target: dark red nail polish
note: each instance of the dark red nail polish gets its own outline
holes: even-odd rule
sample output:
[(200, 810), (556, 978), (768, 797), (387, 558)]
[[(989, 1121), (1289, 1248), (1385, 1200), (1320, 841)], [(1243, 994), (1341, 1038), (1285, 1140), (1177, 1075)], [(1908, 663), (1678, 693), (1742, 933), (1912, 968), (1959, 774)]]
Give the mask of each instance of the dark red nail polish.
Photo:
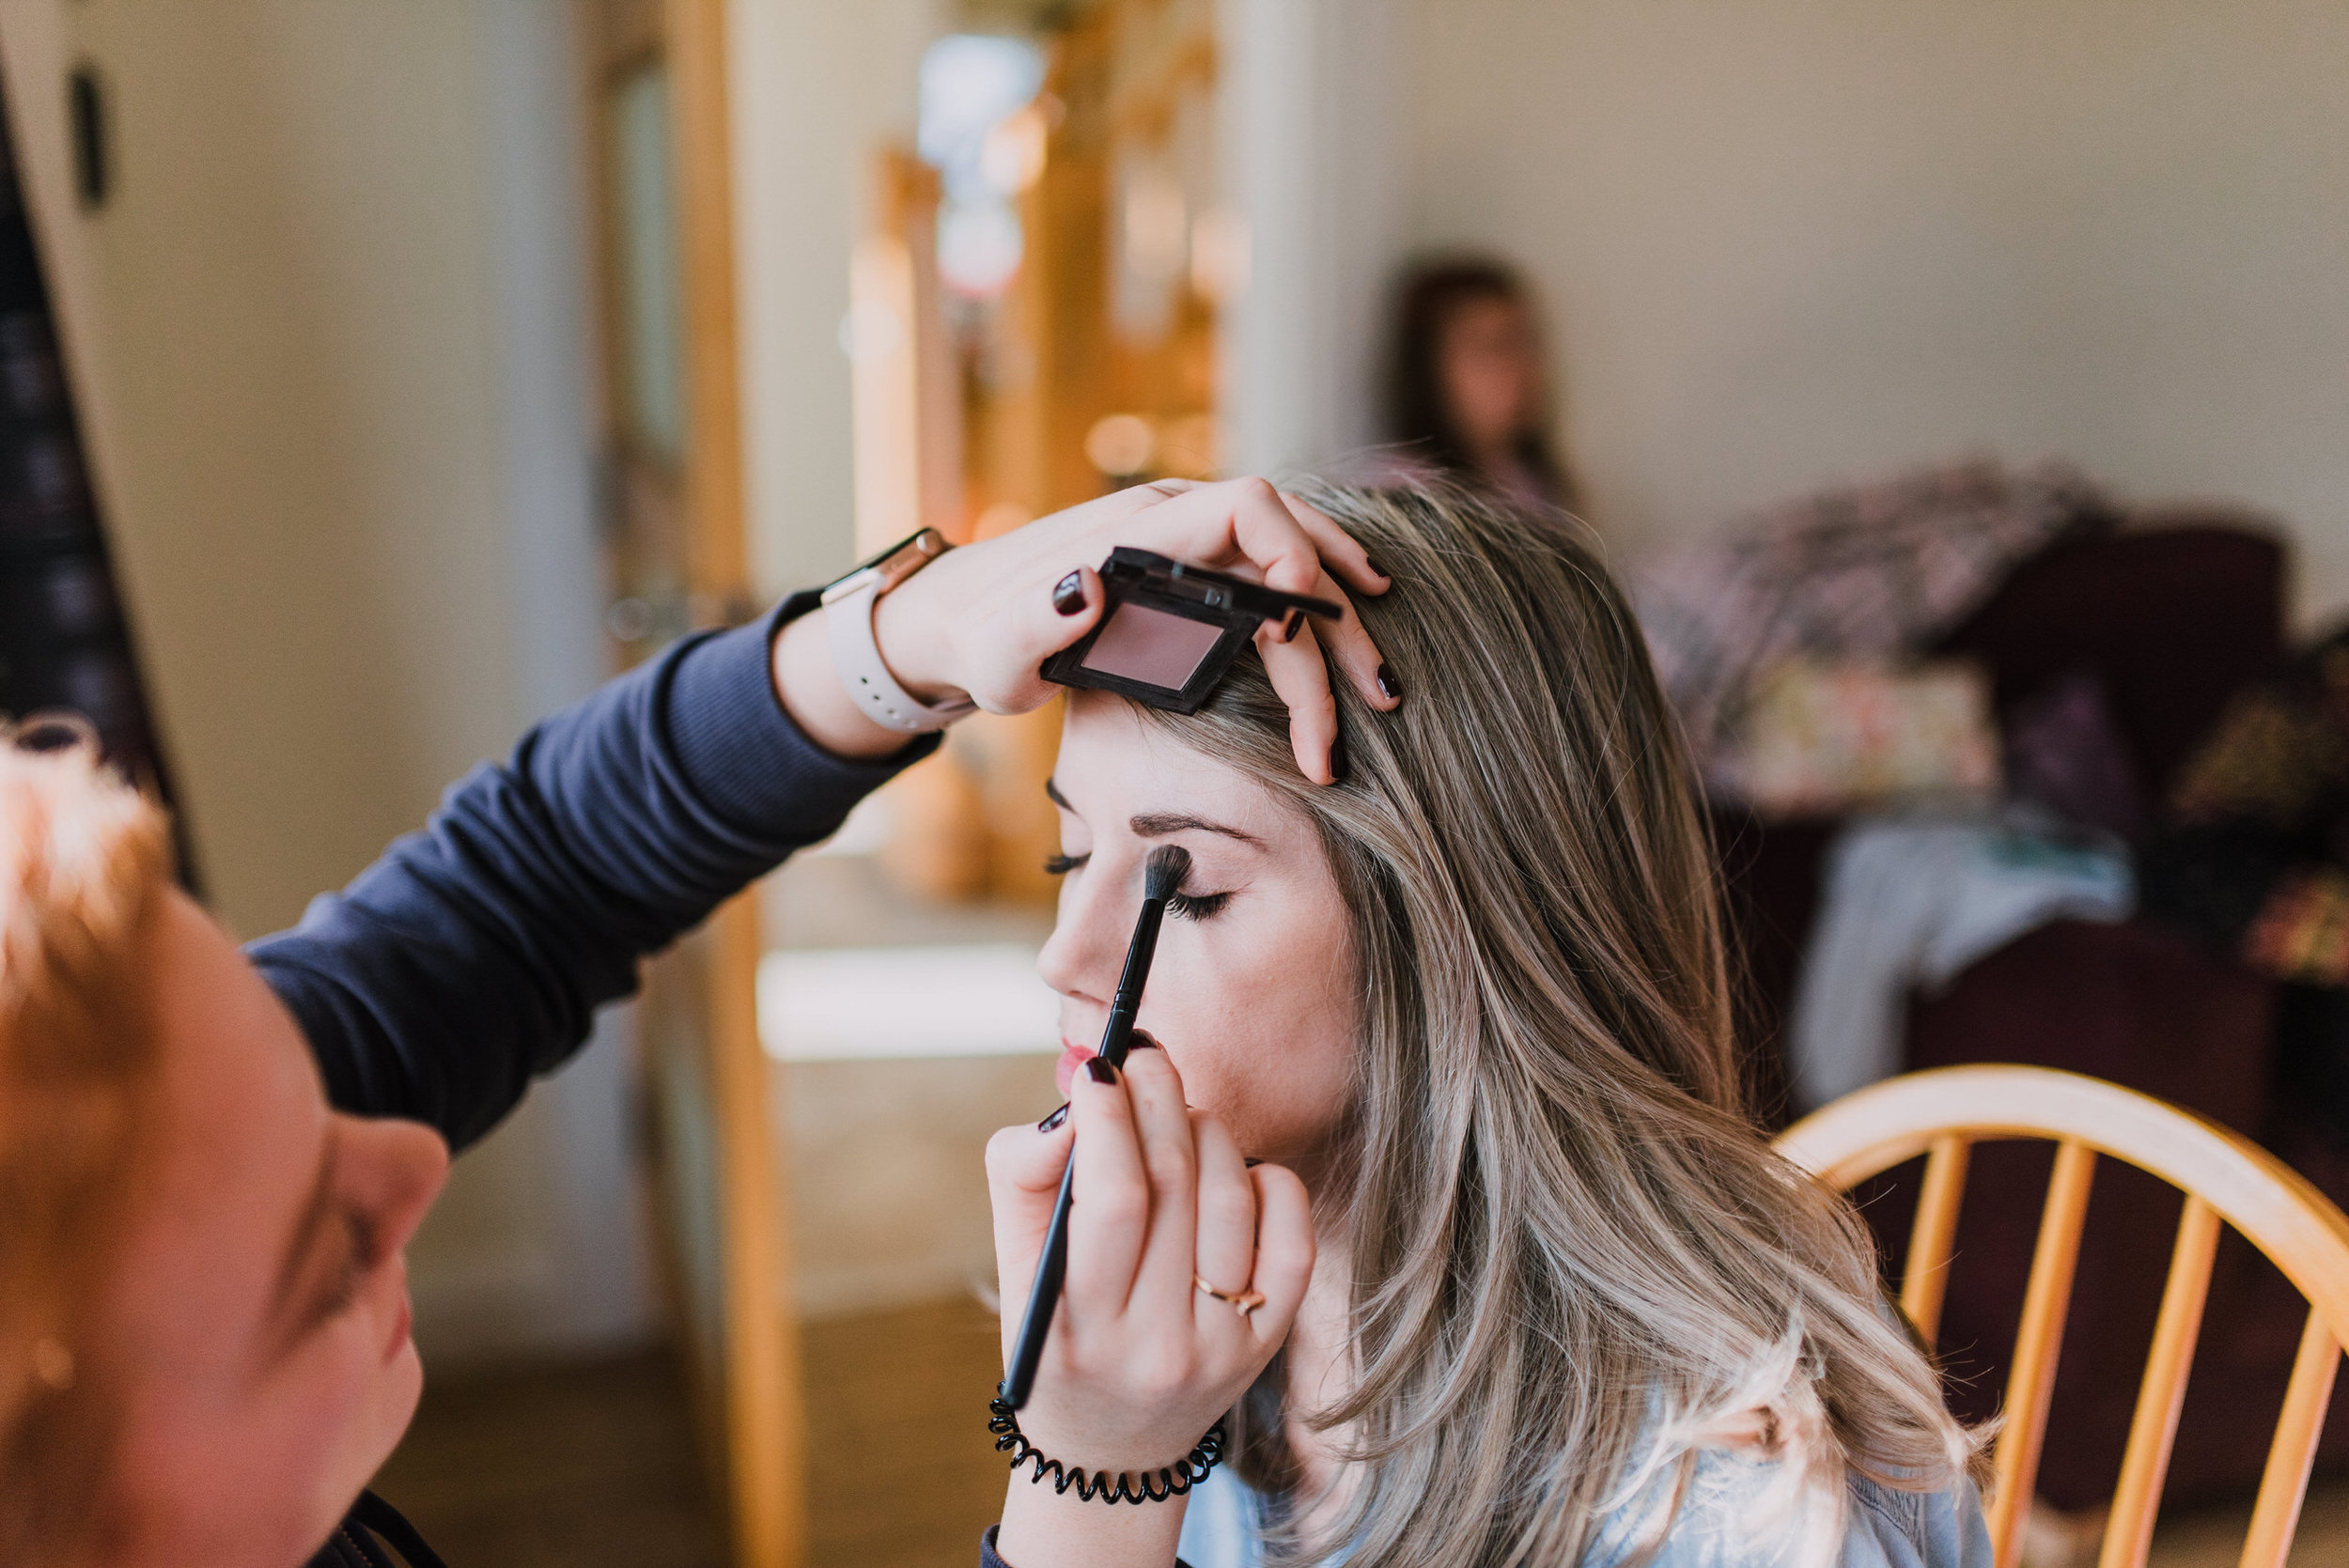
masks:
[(1245, 1167), (1251, 1169), (1256, 1168), (1264, 1163), (1262, 1159), (1252, 1157), (1244, 1157)]
[(1055, 1130), (1066, 1121), (1070, 1110), (1070, 1105), (1066, 1102), (1037, 1124), (1038, 1133), (1049, 1134)]
[(1394, 675), (1388, 664), (1381, 662), (1376, 674), (1376, 684), (1382, 694), (1390, 700), (1399, 700), (1402, 694), (1402, 688), (1398, 678)]
[(1302, 628), (1304, 620), (1303, 612), (1291, 609), (1283, 624), (1280, 639), (1283, 644), (1293, 642)]
[(1160, 1044), (1145, 1032), (1137, 1029), (1132, 1031), (1129, 1039), (1129, 1048), (1133, 1049), (1161, 1049)]
[(1364, 564), (1368, 570), (1377, 577), (1392, 580), (1389, 574), (1380, 567), (1376, 561), (1365, 556)]
[(1347, 775), (1347, 758), (1343, 736), (1339, 735), (1331, 740), (1329, 755), (1331, 784), (1344, 783)]
[(1064, 615), (1075, 615), (1083, 610), (1086, 602), (1081, 574), (1073, 570), (1057, 583), (1053, 591), (1051, 603), (1056, 612)]
[(1108, 1086), (1115, 1085), (1118, 1079), (1117, 1070), (1097, 1056), (1087, 1060), (1085, 1069), (1089, 1078), (1097, 1084)]

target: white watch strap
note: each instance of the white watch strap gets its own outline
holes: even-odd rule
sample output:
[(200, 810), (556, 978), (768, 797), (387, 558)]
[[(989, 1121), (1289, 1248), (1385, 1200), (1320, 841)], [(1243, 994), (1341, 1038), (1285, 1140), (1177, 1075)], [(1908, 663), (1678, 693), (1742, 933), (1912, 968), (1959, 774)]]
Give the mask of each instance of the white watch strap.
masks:
[(875, 636), (873, 619), (881, 583), (877, 575), (872, 582), (824, 605), (828, 638), (834, 667), (843, 685), (866, 715), (886, 728), (912, 735), (941, 730), (956, 719), (975, 709), (976, 704), (967, 697), (937, 706), (924, 704), (906, 691), (885, 665)]

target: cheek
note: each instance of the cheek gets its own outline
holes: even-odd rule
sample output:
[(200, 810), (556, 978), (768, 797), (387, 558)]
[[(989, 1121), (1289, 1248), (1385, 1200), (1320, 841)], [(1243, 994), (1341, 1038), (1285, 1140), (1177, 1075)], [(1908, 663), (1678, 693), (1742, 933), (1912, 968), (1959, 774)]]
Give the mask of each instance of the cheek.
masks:
[(179, 1560), (296, 1560), (322, 1543), (404, 1432), (421, 1391), (421, 1369), (412, 1345), (386, 1361), (361, 1319), (349, 1319), (319, 1333), (289, 1360), (257, 1381), (148, 1384), (127, 1422), (120, 1452), (139, 1534)]
[(1292, 920), (1262, 923), (1271, 929), (1186, 932), (1179, 983), (1169, 986), (1158, 1022), (1145, 1006), (1144, 1020), (1167, 1044), (1192, 1106), (1213, 1111), (1230, 1126), (1246, 1153), (1289, 1162), (1318, 1147), (1340, 1117), (1349, 1090), (1358, 1032), (1349, 954), (1341, 933), (1316, 928), (1317, 922)]

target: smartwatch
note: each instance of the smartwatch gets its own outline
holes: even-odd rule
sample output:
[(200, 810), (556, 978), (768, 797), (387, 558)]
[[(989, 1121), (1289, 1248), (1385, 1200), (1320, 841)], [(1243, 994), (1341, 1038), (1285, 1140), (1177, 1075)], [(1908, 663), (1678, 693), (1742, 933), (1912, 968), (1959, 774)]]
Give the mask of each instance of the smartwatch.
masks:
[(873, 620), (877, 600), (954, 547), (936, 528), (926, 528), (863, 563), (823, 589), (820, 596), (834, 668), (845, 689), (867, 716), (885, 728), (908, 734), (930, 733), (976, 709), (976, 703), (967, 696), (936, 705), (925, 704), (906, 691), (885, 665), (875, 635)]

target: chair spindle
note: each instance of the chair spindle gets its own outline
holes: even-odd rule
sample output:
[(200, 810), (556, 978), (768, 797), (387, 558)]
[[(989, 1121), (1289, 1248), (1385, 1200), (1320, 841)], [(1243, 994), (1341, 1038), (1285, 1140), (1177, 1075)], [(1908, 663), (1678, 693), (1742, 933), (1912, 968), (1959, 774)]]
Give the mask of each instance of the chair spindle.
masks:
[(2341, 1345), (2326, 1327), (2319, 1312), (2312, 1309), (2308, 1318), (2257, 1498), (2241, 1561), (2242, 1568), (2284, 1568), (2302, 1506), (2323, 1424), (2342, 1353)]
[(2199, 1334), (2222, 1223), (2215, 1209), (2201, 1197), (2189, 1194), (2185, 1201), (2169, 1275), (2099, 1559), (2099, 1568), (2140, 1568), (2148, 1552)]
[(1936, 1345), (1948, 1279), (1948, 1270), (1969, 1162), (1970, 1143), (1963, 1135), (1950, 1134), (1934, 1139), (1929, 1149), (1903, 1279), (1900, 1306), (1928, 1349)]
[(2080, 1139), (2060, 1141), (2047, 1193), (2003, 1404), (2007, 1424), (1999, 1440), (1995, 1457), (1995, 1491), (1989, 1502), (1988, 1522), (1996, 1568), (2018, 1568), (2023, 1523), (2029, 1514), (2096, 1157), (2094, 1151)]

